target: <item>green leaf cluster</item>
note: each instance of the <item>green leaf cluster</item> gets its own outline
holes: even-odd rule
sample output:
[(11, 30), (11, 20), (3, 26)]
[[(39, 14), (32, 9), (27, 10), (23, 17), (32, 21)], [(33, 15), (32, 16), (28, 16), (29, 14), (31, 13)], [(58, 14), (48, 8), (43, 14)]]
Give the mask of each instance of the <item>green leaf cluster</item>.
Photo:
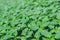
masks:
[(60, 40), (60, 0), (0, 0), (0, 40)]

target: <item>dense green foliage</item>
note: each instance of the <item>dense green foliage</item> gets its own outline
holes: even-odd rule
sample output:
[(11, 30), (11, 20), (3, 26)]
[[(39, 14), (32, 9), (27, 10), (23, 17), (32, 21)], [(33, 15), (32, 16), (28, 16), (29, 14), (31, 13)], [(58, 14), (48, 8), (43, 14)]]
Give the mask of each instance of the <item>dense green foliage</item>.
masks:
[(60, 40), (60, 1), (58, 0), (0, 0), (0, 40)]

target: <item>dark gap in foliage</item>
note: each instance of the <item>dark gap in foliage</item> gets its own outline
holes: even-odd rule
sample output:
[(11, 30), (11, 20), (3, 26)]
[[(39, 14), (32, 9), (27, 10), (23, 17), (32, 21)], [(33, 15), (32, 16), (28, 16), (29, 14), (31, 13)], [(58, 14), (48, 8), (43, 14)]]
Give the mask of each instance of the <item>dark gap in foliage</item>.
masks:
[(33, 0), (33, 2), (36, 2), (36, 0)]
[(18, 24), (13, 25), (16, 27)]
[(49, 7), (51, 4), (46, 3), (49, 5), (42, 5), (45, 7)]
[(13, 18), (9, 18), (9, 21), (13, 20), (11, 19)]
[(44, 29), (49, 31), (50, 33), (51, 30), (47, 25)]
[(32, 11), (34, 8), (31, 8)]
[(43, 5), (41, 4), (42, 7), (50, 7), (53, 3), (53, 2), (49, 4), (48, 3), (47, 1), (46, 4), (47, 5)]
[(8, 23), (8, 26), (11, 26), (11, 23)]
[(21, 13), (19, 12), (18, 10), (17, 14)]
[(60, 40), (60, 39), (54, 39), (56, 40)]
[[(27, 25), (31, 22), (28, 22), (32, 20), (30, 19), (25, 23)], [(26, 17), (25, 18), (26, 20)]]
[[(8, 26), (12, 27), (11, 23), (8, 23)], [(14, 24), (16, 25), (12, 25), (15, 27), (19, 24)]]
[(7, 34), (5, 33), (1, 33), (0, 35), (2, 35), (2, 36)]
[(53, 19), (52, 18), (48, 21), (52, 21)]
[(44, 7), (42, 4), (39, 6)]
[(32, 40), (32, 37), (30, 37), (25, 40)]
[(28, 27), (23, 27), (25, 28), (21, 28), (21, 30), (23, 30)]
[(34, 20), (32, 19), (31, 17), (27, 23), (29, 23)]
[(34, 34), (39, 30), (34, 30), (33, 32)]
[(22, 40), (18, 38), (17, 40)]
[(41, 22), (42, 22), (42, 20), (38, 20)]
[(51, 5), (49, 4), (46, 6), (44, 7), (49, 7)]
[[(32, 4), (31, 2), (30, 6), (30, 10), (34, 10), (34, 6), (35, 7), (33, 2)], [(33, 5), (33, 6), (32, 7), (32, 5)]]
[(34, 30), (36, 31), (33, 31), (32, 37), (34, 38), (35, 33), (39, 30)]
[(52, 16), (55, 18), (52, 19), (56, 19), (56, 15)]
[(53, 19), (52, 18), (52, 16), (51, 18), (49, 14), (48, 17), (49, 18)]
[(26, 5), (25, 7), (22, 8), (25, 9), (26, 9)]
[(60, 3), (60, 0), (56, 1), (59, 3)]
[(17, 27), (18, 24), (13, 25), (16, 27)]
[(29, 23), (29, 22), (28, 20), (25, 24), (26, 24), (27, 27)]
[(14, 40), (14, 38), (9, 38), (6, 40)]
[(60, 25), (58, 24), (53, 25), (56, 27), (60, 27)]
[(5, 15), (4, 18), (7, 18), (7, 15)]
[(2, 25), (6, 24), (4, 21)]
[(0, 38), (6, 35), (6, 33), (4, 33), (2, 34), (1, 32), (0, 37)]
[(58, 0), (56, 1), (57, 5), (59, 5), (60, 7), (60, 0)]
[(35, 18), (38, 19), (39, 19), (39, 17)]
[(35, 32), (33, 30), (33, 33), (31, 37), (34, 38)]
[[(22, 15), (21, 14), (16, 17), (16, 18), (21, 19), (22, 19)], [(20, 21), (21, 21), (21, 20), (20, 19)]]
[(34, 38), (34, 32), (31, 37)]
[(43, 36), (45, 38), (49, 38), (43, 35), (41, 35), (42, 40), (43, 40)]
[(0, 35), (0, 39), (2, 36), (4, 35)]
[(49, 7), (55, 3), (53, 2), (52, 2), (46, 7)]
[(2, 36), (3, 35), (0, 35), (0, 39)]
[(35, 30), (34, 32), (33, 30), (33, 33), (31, 37), (34, 38), (35, 33), (39, 30)]
[(21, 29), (17, 31), (17, 36), (21, 36), (22, 30)]
[(56, 34), (54, 31), (52, 34)]
[(45, 36), (41, 35), (39, 38), (39, 40), (44, 40), (42, 38)]

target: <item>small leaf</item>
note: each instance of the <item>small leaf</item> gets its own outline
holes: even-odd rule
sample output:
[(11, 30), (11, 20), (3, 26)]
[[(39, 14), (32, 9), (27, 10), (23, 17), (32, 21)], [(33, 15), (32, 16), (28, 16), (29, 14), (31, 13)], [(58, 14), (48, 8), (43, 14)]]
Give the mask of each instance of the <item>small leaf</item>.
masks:
[(56, 32), (55, 38), (58, 39), (60, 39), (60, 27), (59, 27)]
[(42, 30), (41, 33), (43, 36), (50, 38), (52, 36), (51, 33), (46, 30)]

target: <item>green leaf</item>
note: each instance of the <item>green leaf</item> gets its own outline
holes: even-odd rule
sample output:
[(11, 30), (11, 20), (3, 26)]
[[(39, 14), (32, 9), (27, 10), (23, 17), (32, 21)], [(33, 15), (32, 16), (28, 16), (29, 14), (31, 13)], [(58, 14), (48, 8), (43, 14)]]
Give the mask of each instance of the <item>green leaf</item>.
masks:
[(40, 36), (41, 38), (40, 31), (39, 29), (35, 34), (34, 37), (38, 39), (39, 39)]
[(56, 18), (59, 19), (60, 19), (60, 13), (57, 13), (57, 14)]
[(55, 38), (58, 39), (60, 39), (60, 27), (59, 27), (56, 32)]
[(28, 27), (32, 30), (37, 30), (39, 27), (34, 21), (32, 22), (29, 24), (28, 23)]
[(28, 31), (28, 28), (25, 28), (22, 32), (21, 36), (22, 35), (26, 35)]
[(46, 30), (42, 30), (41, 33), (43, 36), (50, 38), (52, 36), (51, 33)]

